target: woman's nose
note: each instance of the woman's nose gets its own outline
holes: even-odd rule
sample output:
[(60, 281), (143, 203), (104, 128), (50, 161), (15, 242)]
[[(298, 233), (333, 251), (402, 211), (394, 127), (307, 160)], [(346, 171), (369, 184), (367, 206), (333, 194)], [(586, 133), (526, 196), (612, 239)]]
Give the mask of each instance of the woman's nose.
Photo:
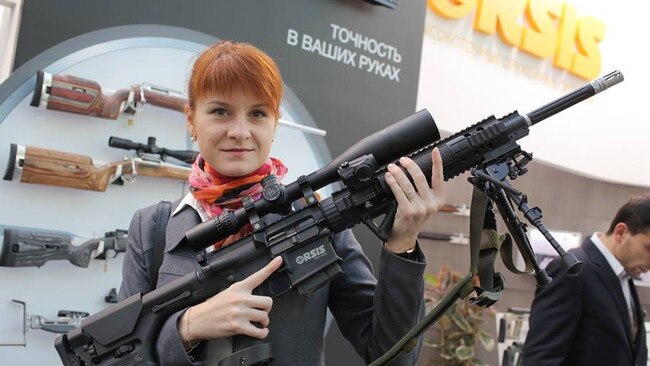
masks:
[(228, 134), (229, 137), (239, 139), (245, 139), (251, 136), (250, 131), (247, 120), (244, 118), (237, 118), (232, 124), (229, 129)]

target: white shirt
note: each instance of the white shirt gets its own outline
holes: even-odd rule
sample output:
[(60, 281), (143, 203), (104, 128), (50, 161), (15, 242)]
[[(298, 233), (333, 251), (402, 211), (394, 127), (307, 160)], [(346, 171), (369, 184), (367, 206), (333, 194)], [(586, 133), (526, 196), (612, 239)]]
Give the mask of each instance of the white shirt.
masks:
[(210, 220), (209, 216), (199, 201), (195, 199), (195, 198), (189, 191), (183, 198), (175, 210), (171, 214), (172, 217), (182, 210), (185, 206), (189, 206), (193, 208), (199, 215), (203, 223), (204, 222)]
[[(183, 198), (175, 210), (171, 214), (172, 217), (179, 213), (185, 206), (190, 206), (198, 213), (201, 220), (203, 222), (209, 221), (211, 218), (205, 210), (200, 202), (189, 192), (183, 197)], [(215, 250), (213, 246), (209, 246), (204, 250), (209, 253)]]

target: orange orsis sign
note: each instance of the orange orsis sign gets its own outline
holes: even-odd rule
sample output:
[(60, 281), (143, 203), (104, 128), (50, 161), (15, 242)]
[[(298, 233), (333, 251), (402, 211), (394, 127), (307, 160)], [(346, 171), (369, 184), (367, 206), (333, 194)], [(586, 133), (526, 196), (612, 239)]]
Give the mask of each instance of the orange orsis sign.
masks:
[[(599, 75), (601, 67), (601, 56), (597, 44), (604, 39), (605, 24), (592, 16), (585, 16), (578, 18), (576, 8), (569, 4), (551, 0), (428, 0), (428, 7), (440, 16), (453, 19), (465, 17), (475, 10), (473, 28), (487, 34), (493, 34), (497, 32), (504, 43), (518, 48), (540, 58), (553, 57), (553, 65), (586, 79), (594, 79)], [(519, 19), (524, 13), (528, 28), (519, 23)]]

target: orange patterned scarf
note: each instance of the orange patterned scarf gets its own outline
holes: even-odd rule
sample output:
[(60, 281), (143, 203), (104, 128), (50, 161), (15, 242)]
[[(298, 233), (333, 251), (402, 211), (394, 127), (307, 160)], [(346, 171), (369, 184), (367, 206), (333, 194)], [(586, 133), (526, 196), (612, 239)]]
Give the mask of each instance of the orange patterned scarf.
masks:
[[(275, 174), (279, 181), (287, 175), (287, 169), (279, 159), (269, 157), (263, 165), (255, 171), (247, 175), (239, 177), (230, 177), (220, 174), (205, 161), (200, 153), (192, 166), (192, 172), (189, 177), (190, 191), (195, 199), (199, 201), (211, 219), (227, 210), (235, 210), (242, 207), (242, 198), (248, 194), (255, 201), (261, 198), (262, 194), (261, 180), (270, 174)], [(252, 227), (248, 223), (240, 231), (214, 244), (215, 250), (226, 246), (239, 239), (252, 233)]]

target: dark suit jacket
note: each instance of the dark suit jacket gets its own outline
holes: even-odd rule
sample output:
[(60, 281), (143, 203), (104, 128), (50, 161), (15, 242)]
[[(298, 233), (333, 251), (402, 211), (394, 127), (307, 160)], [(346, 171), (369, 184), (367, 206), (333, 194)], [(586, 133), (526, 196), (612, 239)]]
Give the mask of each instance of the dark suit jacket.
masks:
[[(343, 274), (310, 295), (302, 296), (296, 290), (275, 298), (270, 315), (270, 334), (267, 340), (272, 344), (276, 358), (272, 364), (278, 366), (309, 365), (324, 365), (324, 333), (327, 307), (331, 310), (341, 331), (366, 361), (374, 360), (390, 348), (402, 336), (414, 326), (423, 315), (423, 275), (426, 263), (409, 261), (382, 249), (377, 273), (379, 284), (373, 275), (370, 263), (349, 229), (335, 235), (333, 242), (334, 249), (342, 259), (341, 266)], [(156, 204), (136, 211), (129, 229), (129, 244), (124, 258), (122, 283), (119, 296), (122, 300), (139, 292), (145, 293), (151, 291), (147, 269), (152, 259), (156, 214)], [(190, 206), (185, 206), (178, 214), (171, 217), (167, 225), (165, 253), (158, 277), (158, 288), (198, 268), (196, 257), (197, 253), (188, 246), (179, 244), (186, 231), (201, 223), (198, 214)], [(205, 360), (207, 365), (214, 365), (218, 359), (209, 356), (210, 343), (203, 342), (192, 354), (196, 359), (188, 357), (183, 348), (177, 328), (177, 321), (184, 309), (168, 318), (164, 324), (156, 344), (160, 366), (194, 365), (200, 363), (194, 361)], [(417, 349), (408, 354), (401, 355), (392, 365), (414, 365), (418, 359), (420, 343)], [(246, 345), (234, 342), (232, 346), (235, 352)], [(418, 246), (418, 255), (423, 259), (423, 255)], [(178, 201), (173, 204), (174, 208), (178, 205)]]
[(546, 365), (587, 365), (591, 366), (646, 365), (647, 353), (643, 312), (634, 285), (631, 290), (637, 314), (638, 324), (638, 335), (634, 341), (631, 336), (631, 326), (624, 295), (619, 280), (602, 254), (591, 240), (587, 238), (582, 246), (571, 251), (580, 260), (584, 262), (584, 268), (579, 275), (570, 277), (565, 275), (565, 270), (560, 260), (553, 260), (546, 269), (554, 281), (544, 289), (538, 289), (531, 308), (530, 327), (524, 347), (524, 366)]

